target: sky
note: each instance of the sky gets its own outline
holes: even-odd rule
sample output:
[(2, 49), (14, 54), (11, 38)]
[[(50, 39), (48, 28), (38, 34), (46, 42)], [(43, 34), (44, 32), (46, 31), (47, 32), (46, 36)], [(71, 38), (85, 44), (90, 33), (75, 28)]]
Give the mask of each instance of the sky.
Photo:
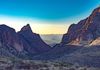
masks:
[(99, 6), (100, 6), (100, 0), (0, 0), (0, 24), (5, 24), (16, 29), (16, 31), (19, 31), (24, 25), (29, 24), (30, 24), (31, 27), (34, 33), (45, 34), (62, 34), (66, 33), (69, 26), (74, 23), (78, 23), (81, 20), (85, 18), (90, 15), (93, 10), (94, 9)]

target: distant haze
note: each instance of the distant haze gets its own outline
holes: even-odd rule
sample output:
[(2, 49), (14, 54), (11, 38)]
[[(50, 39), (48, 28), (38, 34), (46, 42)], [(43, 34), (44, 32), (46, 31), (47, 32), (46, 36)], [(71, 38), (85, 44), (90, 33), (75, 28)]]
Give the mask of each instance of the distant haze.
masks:
[(50, 46), (54, 46), (56, 44), (60, 43), (62, 39), (62, 36), (64, 35), (60, 34), (49, 34), (45, 35), (41, 35), (41, 37), (44, 41), (46, 43), (50, 45)]

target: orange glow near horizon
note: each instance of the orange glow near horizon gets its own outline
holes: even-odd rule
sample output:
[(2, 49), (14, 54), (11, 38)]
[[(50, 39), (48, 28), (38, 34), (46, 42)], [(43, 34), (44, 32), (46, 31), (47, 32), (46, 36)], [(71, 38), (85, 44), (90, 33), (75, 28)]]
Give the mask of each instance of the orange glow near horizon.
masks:
[(61, 24), (63, 25), (59, 24), (34, 24), (31, 26), (34, 33), (35, 32), (41, 34), (62, 34), (66, 33), (69, 26), (70, 25)]
[(0, 16), (0, 24), (4, 24), (9, 26), (13, 28), (17, 31), (21, 31), (19, 30), (24, 26), (29, 23), (31, 27), (33, 32), (35, 33), (42, 34), (62, 34), (66, 33), (69, 26), (67, 23), (69, 22), (57, 22), (59, 21), (55, 22), (51, 22), (47, 21), (49, 22), (45, 21), (46, 22), (43, 21), (30, 19), (24, 18), (16, 18), (10, 17)]

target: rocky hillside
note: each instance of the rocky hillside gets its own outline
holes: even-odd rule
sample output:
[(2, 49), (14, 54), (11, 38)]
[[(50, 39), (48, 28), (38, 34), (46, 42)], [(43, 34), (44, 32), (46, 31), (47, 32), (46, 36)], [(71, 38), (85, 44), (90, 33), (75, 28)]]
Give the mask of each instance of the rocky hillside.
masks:
[(12, 28), (5, 25), (0, 25), (0, 56), (7, 56), (14, 57), (27, 58), (29, 59), (33, 57), (34, 55), (39, 54), (42, 52), (42, 53), (50, 50), (51, 49), (49, 45), (48, 45), (40, 38), (39, 34), (33, 33), (29, 24), (25, 26), (20, 30), (22, 31), (17, 32)]
[(80, 64), (78, 65), (85, 67), (83, 66), (94, 67), (99, 67), (100, 69), (100, 7), (99, 7), (95, 9), (89, 17), (83, 20), (82, 20), (77, 24), (72, 24), (69, 28), (67, 33), (63, 35), (63, 37), (61, 43), (54, 45), (56, 46), (51, 47), (44, 42), (41, 38), (39, 34), (33, 33), (29, 24), (23, 27), (22, 28), (19, 32), (17, 32), (12, 28), (8, 26), (4, 25), (0, 25), (0, 57), (11, 57), (17, 59), (25, 59), (30, 60), (30, 59), (34, 60), (45, 61), (55, 61), (60, 62), (58, 61), (74, 64)]
[[(64, 35), (61, 43), (63, 44), (74, 45), (86, 46), (90, 44), (92, 45), (94, 44), (92, 44), (94, 40), (98, 39), (98, 41), (100, 41), (98, 38), (100, 37), (100, 7), (99, 7), (95, 9), (90, 16), (83, 20), (82, 20), (77, 24), (72, 24), (69, 28), (67, 33), (65, 34)], [(100, 45), (98, 43), (95, 45)]]
[(75, 64), (79, 64), (81, 66), (96, 67), (100, 67), (100, 7), (99, 7), (95, 9), (89, 17), (81, 21), (77, 24), (72, 24), (69, 28), (67, 33), (63, 35), (63, 37), (62, 42), (56, 45), (52, 48), (53, 49), (45, 53), (38, 55), (34, 56), (34, 59), (41, 60), (46, 60), (59, 61)]

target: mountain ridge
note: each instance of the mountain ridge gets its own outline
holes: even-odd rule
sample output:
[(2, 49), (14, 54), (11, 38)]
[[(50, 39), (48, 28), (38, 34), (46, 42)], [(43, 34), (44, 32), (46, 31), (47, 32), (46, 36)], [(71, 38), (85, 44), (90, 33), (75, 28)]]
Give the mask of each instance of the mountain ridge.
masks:
[[(82, 20), (77, 24), (72, 24), (69, 28), (67, 33), (63, 35), (63, 37), (61, 43), (59, 43), (51, 47), (43, 41), (39, 34), (34, 33), (31, 28), (29, 24), (25, 25), (19, 32), (16, 32), (15, 29), (12, 28), (8, 26), (4, 25), (0, 25), (0, 56), (4, 56), (17, 58), (31, 60), (47, 60), (58, 61), (62, 61), (62, 60), (69, 63), (77, 63), (84, 66), (95, 66), (100, 67), (100, 63), (98, 63), (100, 60), (100, 54), (99, 56), (100, 50), (100, 7), (98, 8), (96, 8), (89, 17), (83, 20)], [(96, 64), (97, 63), (99, 64)]]
[(65, 44), (69, 44), (72, 45), (70, 44), (75, 45), (88, 45), (94, 40), (99, 37), (100, 37), (100, 33), (99, 32), (100, 28), (100, 24), (99, 21), (100, 23), (99, 17), (100, 19), (100, 7), (99, 7), (95, 9), (89, 17), (83, 20), (82, 20), (77, 24), (72, 24), (69, 28), (67, 33), (63, 35), (63, 38), (61, 43)]
[[(0, 38), (0, 44), (1, 48), (3, 45), (5, 50), (6, 47), (6, 50), (9, 50), (11, 54), (17, 57), (21, 57), (21, 58), (25, 57), (29, 57), (30, 58), (31, 57), (32, 59), (33, 55), (40, 54), (42, 51), (42, 53), (47, 51), (50, 50), (50, 46), (45, 43), (41, 38), (39, 35), (40, 34), (33, 33), (29, 24), (28, 24), (22, 28), (21, 31), (17, 32), (16, 33), (15, 29), (8, 27), (10, 26), (4, 25), (0, 25), (0, 35), (1, 33)], [(11, 52), (15, 52), (15, 54), (13, 53)], [(10, 49), (11, 48), (13, 49)]]

